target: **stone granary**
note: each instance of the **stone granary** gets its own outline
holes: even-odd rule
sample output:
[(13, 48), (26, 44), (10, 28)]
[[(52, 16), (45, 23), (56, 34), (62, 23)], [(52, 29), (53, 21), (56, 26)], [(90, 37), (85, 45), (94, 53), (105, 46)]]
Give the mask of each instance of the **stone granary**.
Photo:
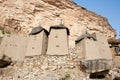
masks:
[(109, 43), (111, 49), (113, 49), (114, 53), (113, 51), (114, 55), (119, 56), (120, 54), (120, 39), (108, 39), (108, 43)]
[[(80, 37), (76, 39), (75, 44), (76, 42), (76, 51), (77, 49), (76, 53), (77, 51), (77, 57), (78, 55), (79, 59), (86, 59), (86, 60), (100, 58), (99, 54), (98, 47), (97, 43), (96, 38), (88, 33), (81, 35)], [(92, 54), (95, 53), (94, 55)]]
[(82, 67), (84, 67), (84, 71), (88, 72), (89, 73), (101, 72), (102, 71), (111, 69), (113, 66), (112, 58), (112, 54), (109, 48), (106, 37), (102, 34), (97, 34), (99, 33), (93, 34), (92, 35), (88, 33), (85, 34), (79, 37), (76, 41), (76, 51), (77, 49), (76, 53), (78, 56)]
[(69, 29), (63, 25), (58, 25), (56, 26), (51, 26), (49, 30), (49, 35), (48, 46), (47, 55), (64, 55), (68, 54), (68, 45), (69, 47), (68, 42), (68, 35), (70, 35)]
[(19, 61), (24, 60), (26, 49), (28, 40), (28, 36), (24, 35), (19, 35), (15, 34), (13, 35), (5, 35), (2, 40), (0, 48), (0, 54), (5, 55), (8, 57), (9, 57), (13, 60), (11, 61)]
[(120, 68), (120, 39), (109, 39), (108, 42), (110, 46), (110, 48), (113, 54), (112, 53), (113, 57), (113, 60), (115, 64), (115, 65), (113, 66), (118, 67)]
[(24, 56), (33, 56), (37, 55), (46, 54), (48, 43), (48, 34), (49, 34), (47, 30), (39, 26), (40, 27), (37, 27), (33, 28), (30, 34), (29, 35), (27, 47), (26, 51), (26, 55)]
[(12, 61), (23, 61), (26, 55), (27, 56), (33, 56), (38, 55), (45, 54), (47, 49), (47, 39), (48, 41), (47, 37), (48, 33), (44, 28), (40, 27), (35, 27), (37, 28), (33, 28), (33, 29), (30, 34), (31, 35), (21, 35), (23, 34), (19, 35), (15, 34), (7, 35), (4, 36), (2, 41), (1, 43), (0, 50), (0, 54), (1, 60), (4, 55), (10, 58), (11, 58)]

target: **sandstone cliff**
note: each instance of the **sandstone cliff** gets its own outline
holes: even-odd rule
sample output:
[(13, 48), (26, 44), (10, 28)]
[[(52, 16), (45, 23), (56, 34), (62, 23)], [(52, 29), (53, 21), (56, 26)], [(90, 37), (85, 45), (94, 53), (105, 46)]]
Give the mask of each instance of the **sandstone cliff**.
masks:
[[(106, 37), (112, 37), (114, 38), (116, 34), (115, 30), (111, 27), (106, 18), (103, 17), (97, 14), (77, 5), (73, 2), (70, 0), (0, 0), (0, 27), (4, 29), (5, 31), (13, 33), (17, 33), (28, 34), (31, 29), (32, 28), (40, 25), (48, 30), (50, 26), (55, 25), (62, 23), (69, 28), (71, 33), (70, 38), (70, 42), (75, 40), (76, 38), (77, 37), (87, 30), (89, 33), (98, 32), (104, 33), (108, 36)], [(70, 45), (71, 45), (74, 43), (72, 42)]]

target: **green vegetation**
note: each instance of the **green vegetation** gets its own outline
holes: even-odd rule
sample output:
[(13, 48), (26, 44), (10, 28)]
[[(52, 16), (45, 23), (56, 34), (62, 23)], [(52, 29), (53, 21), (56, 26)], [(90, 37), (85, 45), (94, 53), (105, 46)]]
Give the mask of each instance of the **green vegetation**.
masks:
[(67, 72), (65, 75), (65, 80), (68, 80), (70, 77), (70, 73)]

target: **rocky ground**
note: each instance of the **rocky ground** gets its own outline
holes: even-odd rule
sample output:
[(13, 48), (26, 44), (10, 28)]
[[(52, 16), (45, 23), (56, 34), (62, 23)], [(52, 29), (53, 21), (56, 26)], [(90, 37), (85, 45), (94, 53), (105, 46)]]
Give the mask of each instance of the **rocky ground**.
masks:
[[(0, 69), (0, 80), (98, 80), (96, 79), (91, 79), (89, 78), (89, 74), (82, 72), (80, 69), (79, 63), (76, 60), (77, 58), (75, 54), (75, 48), (71, 48), (69, 51), (69, 55), (65, 56), (40, 56), (28, 57), (27, 56), (23, 62), (15, 62), (11, 63), (11, 65), (7, 67), (3, 68)], [(114, 69), (109, 71), (109, 74), (105, 77), (107, 78), (101, 79), (97, 79), (100, 80), (120, 80), (120, 69), (118, 68), (114, 68)]]

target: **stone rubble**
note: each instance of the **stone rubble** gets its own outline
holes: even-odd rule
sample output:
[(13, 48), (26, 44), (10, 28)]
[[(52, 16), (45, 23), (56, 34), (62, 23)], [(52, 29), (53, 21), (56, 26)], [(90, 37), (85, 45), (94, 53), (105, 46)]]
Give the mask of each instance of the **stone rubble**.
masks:
[[(76, 60), (75, 52), (75, 48), (74, 47), (69, 49), (69, 55), (63, 56), (49, 56), (45, 55), (29, 57), (26, 57), (24, 61), (22, 62), (14, 62), (9, 66), (5, 68), (1, 68), (0, 71), (0, 80), (92, 80), (90, 79), (89, 79), (89, 75), (86, 73), (84, 73), (79, 69), (79, 65)], [(111, 70), (109, 73), (110, 77), (111, 75), (113, 80), (115, 77), (119, 77), (120, 75), (120, 69), (114, 68), (116, 69)]]
[[(80, 75), (83, 74), (80, 70), (77, 70), (76, 63), (71, 60), (74, 60), (70, 57), (72, 56), (46, 56), (42, 55), (40, 56), (26, 57), (24, 61), (22, 62), (15, 62), (11, 65), (5, 68), (0, 70), (0, 71), (2, 74), (0, 76), (0, 80), (64, 80), (65, 76), (70, 75), (70, 80), (74, 80), (74, 79), (76, 80), (76, 76), (79, 77), (78, 80), (81, 76), (85, 76), (84, 75)], [(6, 70), (10, 70), (11, 71), (7, 73)], [(9, 73), (11, 72), (12, 74)], [(74, 52), (73, 50), (72, 52)], [(79, 74), (80, 72), (81, 74)]]

